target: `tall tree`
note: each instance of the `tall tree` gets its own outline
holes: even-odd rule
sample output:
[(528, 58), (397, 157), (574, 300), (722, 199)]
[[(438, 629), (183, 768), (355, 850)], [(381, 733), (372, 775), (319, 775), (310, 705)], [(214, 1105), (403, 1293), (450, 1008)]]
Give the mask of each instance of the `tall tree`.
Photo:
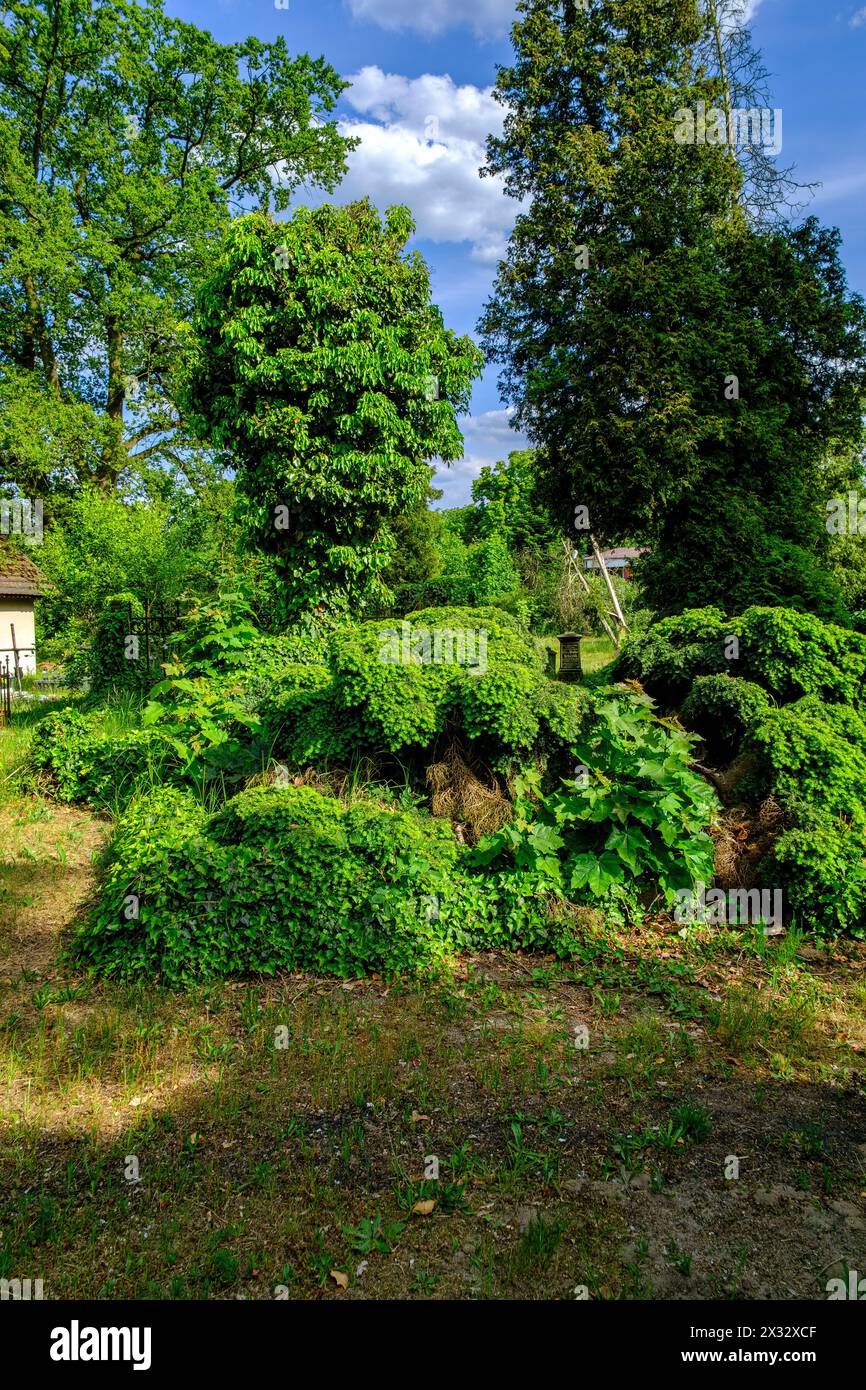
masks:
[[(836, 236), (809, 220), (802, 228), (757, 226), (750, 217), (743, 167), (726, 141), (706, 138), (698, 114), (723, 103), (722, 78), (694, 58), (707, 36), (707, 11), (695, 0), (593, 0), (587, 9), (567, 0), (522, 0), (514, 32), (515, 62), (499, 74), (496, 93), (508, 109), (502, 137), (488, 143), (488, 172), (504, 173), (509, 192), (530, 202), (518, 219), (481, 326), (489, 354), (503, 365), (501, 385), (537, 450), (544, 494), (561, 525), (588, 527), (599, 537), (647, 539), (664, 555), (652, 596), (660, 608), (698, 600), (786, 599), (784, 547), (799, 547), (787, 587), (796, 589), (796, 570), (826, 546), (821, 462), (827, 439), (850, 439), (858, 433), (866, 370), (866, 316), (862, 300), (847, 295)], [(775, 570), (783, 586), (761, 592), (758, 537), (770, 535), (783, 547)], [(692, 551), (713, 552), (720, 546), (733, 557), (730, 567), (695, 575)]]
[(285, 208), (299, 183), (308, 181), (332, 190), (344, 171), (347, 147), (328, 115), (345, 84), (322, 58), (290, 57), (283, 40), (220, 45), (207, 33), (163, 14), (161, 0), (20, 0), (7, 6), (0, 38), (0, 460), (5, 477), (26, 487), (48, 482), (73, 488), (87, 481), (109, 490), (127, 473), (165, 459), (183, 467), (188, 442), (173, 402), (177, 368), (191, 344), (188, 322), (196, 285), (205, 277), (232, 213), (245, 206)]
[(557, 532), (546, 510), (536, 500), (537, 478), (535, 458), (531, 450), (510, 451), (507, 461), (497, 461), (493, 466), (485, 465), (472, 485), (472, 498), (476, 506), (475, 529), (480, 536), (501, 535), (514, 550), (528, 549), (538, 550), (557, 540)]
[(394, 549), (390, 521), (408, 512), (428, 494), (431, 458), (449, 461), (462, 457), (463, 443), (455, 415), (467, 409), (470, 383), (480, 370), (481, 355), (471, 341), (446, 329), (439, 309), (430, 302), (429, 272), (418, 252), (404, 252), (414, 228), (407, 208), (389, 208), (383, 222), (367, 201), (343, 207), (301, 208), (285, 223), (258, 214), (239, 219), (230, 230), (215, 275), (204, 285), (196, 323), (201, 350), (187, 391), (191, 422), (216, 447), (232, 449), (253, 543), (277, 557), (286, 619), (309, 613), (315, 606), (358, 611), (369, 601), (388, 601), (382, 577)]

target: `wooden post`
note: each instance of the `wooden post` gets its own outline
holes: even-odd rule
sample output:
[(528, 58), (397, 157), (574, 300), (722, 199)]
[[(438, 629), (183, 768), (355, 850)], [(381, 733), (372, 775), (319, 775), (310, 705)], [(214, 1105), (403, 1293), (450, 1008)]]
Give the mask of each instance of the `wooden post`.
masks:
[(628, 627), (626, 622), (608, 570), (594, 536), (590, 535), (590, 539), (596, 561), (604, 577), (614, 610), (615, 615), (623, 631), (628, 632)]
[(14, 624), (10, 624), (11, 637), (13, 653), (15, 676), (17, 680), (19, 692), (23, 690), (22, 681), (22, 675), (19, 663)]
[[(571, 562), (571, 566), (586, 594), (591, 595), (590, 587), (581, 567), (581, 558), (577, 549), (572, 549), (566, 540), (566, 547), (569, 552)], [(604, 617), (599, 615), (600, 621), (613, 644), (617, 649), (619, 644), (617, 634)]]

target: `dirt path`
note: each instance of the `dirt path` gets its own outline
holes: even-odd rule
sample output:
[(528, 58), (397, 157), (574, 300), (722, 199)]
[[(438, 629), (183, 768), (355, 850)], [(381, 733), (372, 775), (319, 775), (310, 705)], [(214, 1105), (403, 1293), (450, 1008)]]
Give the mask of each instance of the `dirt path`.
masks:
[(0, 977), (33, 972), (44, 984), (54, 977), (60, 934), (71, 926), (96, 884), (94, 858), (105, 844), (109, 825), (85, 810), (49, 804), (35, 798), (22, 799), (0, 809)]

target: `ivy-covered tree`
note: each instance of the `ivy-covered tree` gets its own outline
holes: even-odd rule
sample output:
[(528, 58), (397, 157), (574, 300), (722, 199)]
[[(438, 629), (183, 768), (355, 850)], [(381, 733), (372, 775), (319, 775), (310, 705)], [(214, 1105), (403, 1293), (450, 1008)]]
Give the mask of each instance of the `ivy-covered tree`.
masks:
[(481, 371), (481, 354), (471, 341), (446, 329), (439, 309), (430, 302), (429, 272), (420, 254), (404, 250), (414, 227), (407, 208), (390, 208), (383, 221), (367, 201), (343, 207), (300, 208), (288, 221), (278, 222), (258, 213), (238, 220), (229, 231), (216, 272), (203, 287), (196, 324), (201, 349), (186, 395), (192, 425), (215, 446), (232, 452), (252, 540), (276, 556), (285, 618), (296, 618), (317, 608), (360, 611), (368, 601), (385, 602), (389, 597), (381, 578), (395, 546), (389, 524), (426, 498), (432, 457), (451, 462), (463, 456), (463, 442), (455, 415), (467, 409), (470, 383)]
[(190, 343), (188, 323), (196, 286), (207, 273), (232, 213), (251, 206), (285, 209), (299, 181), (334, 189), (344, 171), (348, 143), (327, 118), (345, 84), (322, 58), (290, 57), (284, 41), (219, 44), (206, 32), (163, 13), (161, 0), (19, 0), (5, 8), (0, 44), (0, 479), (34, 491), (53, 486), (73, 490), (87, 481), (109, 491), (125, 475), (162, 463), (188, 464), (187, 441), (173, 401), (177, 369)]
[[(692, 0), (522, 0), (514, 32), (515, 62), (499, 74), (496, 93), (508, 108), (502, 137), (489, 140), (487, 172), (504, 174), (509, 194), (529, 201), (517, 222), (481, 325), (488, 354), (503, 365), (502, 389), (537, 450), (544, 495), (560, 524), (615, 541), (628, 536), (650, 541), (656, 554), (644, 569), (653, 604), (668, 611), (689, 603), (717, 602), (726, 606), (797, 599), (800, 576), (826, 552), (823, 461), (827, 441), (857, 438), (866, 373), (866, 314), (862, 300), (848, 295), (836, 235), (810, 220), (797, 229), (752, 218), (737, 150), (701, 132), (698, 113), (725, 107), (724, 78), (701, 61), (714, 8)], [(808, 599), (837, 606), (829, 575), (815, 570)], [(774, 563), (765, 583), (758, 537), (774, 543)], [(713, 558), (697, 570), (694, 554)]]

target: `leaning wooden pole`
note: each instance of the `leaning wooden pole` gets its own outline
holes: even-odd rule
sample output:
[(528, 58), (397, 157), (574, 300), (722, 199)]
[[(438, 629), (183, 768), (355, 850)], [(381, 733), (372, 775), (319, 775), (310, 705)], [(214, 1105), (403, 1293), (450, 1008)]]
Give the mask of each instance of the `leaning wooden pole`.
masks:
[[(587, 580), (582, 570), (580, 563), (581, 558), (578, 551), (571, 548), (566, 541), (566, 549), (568, 553), (572, 568), (587, 595), (591, 597), (591, 591)], [(618, 636), (603, 615), (599, 614), (599, 619), (615, 648), (619, 647)]]
[(625, 619), (609, 572), (594, 536), (590, 535), (590, 540), (596, 561), (603, 576), (610, 596), (616, 618), (624, 632), (628, 633), (628, 626)]

